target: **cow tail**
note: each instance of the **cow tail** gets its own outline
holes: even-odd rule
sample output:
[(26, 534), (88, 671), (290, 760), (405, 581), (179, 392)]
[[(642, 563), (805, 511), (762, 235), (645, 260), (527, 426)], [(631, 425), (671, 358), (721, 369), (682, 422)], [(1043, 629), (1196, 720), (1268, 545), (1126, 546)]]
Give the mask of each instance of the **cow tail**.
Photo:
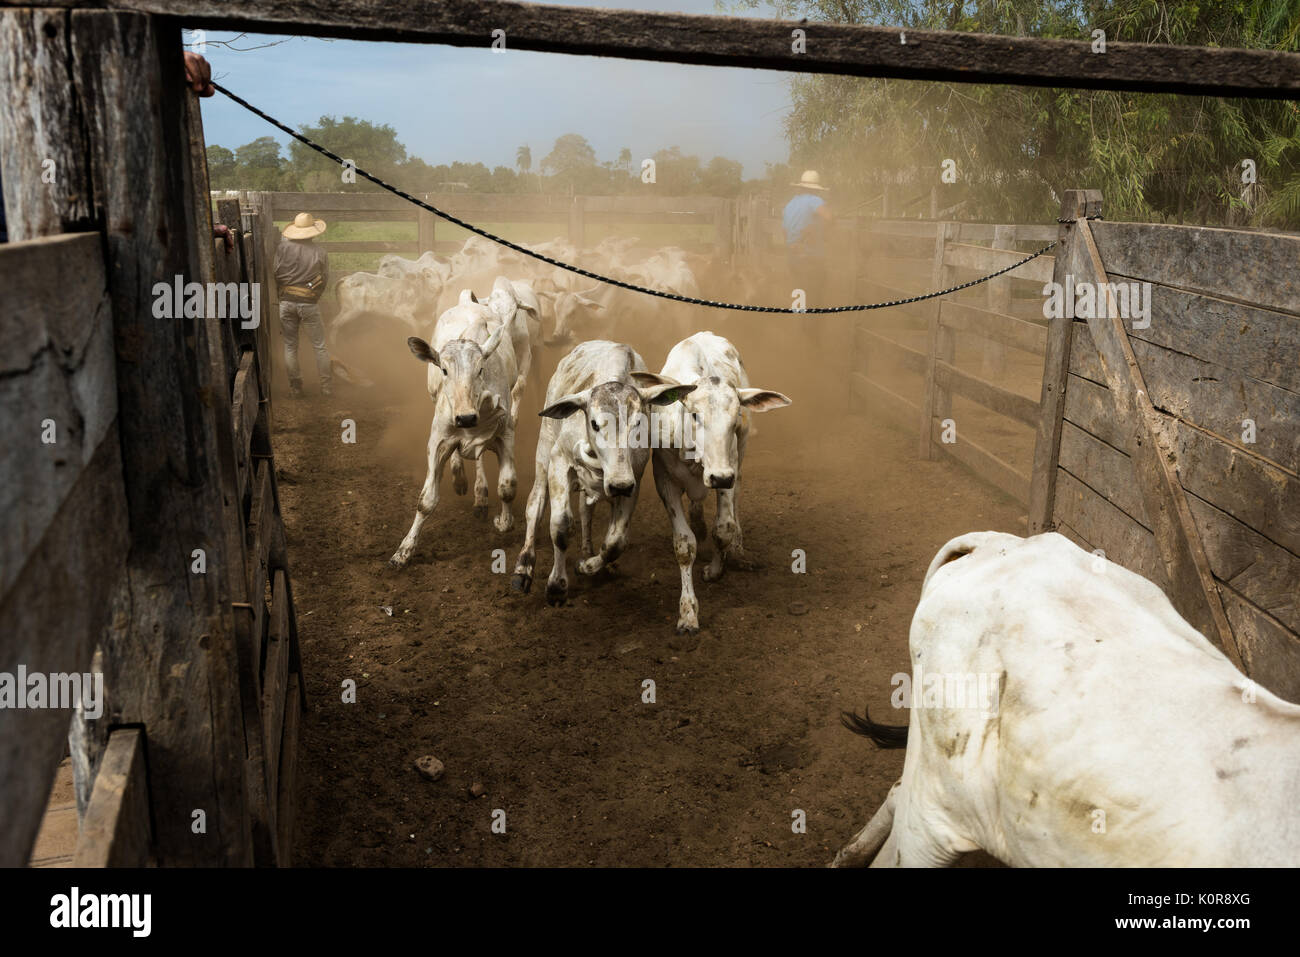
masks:
[(908, 725), (889, 725), (877, 723), (870, 719), (866, 707), (861, 717), (852, 712), (841, 712), (841, 724), (853, 733), (870, 738), (877, 747), (883, 749), (899, 749), (907, 746)]

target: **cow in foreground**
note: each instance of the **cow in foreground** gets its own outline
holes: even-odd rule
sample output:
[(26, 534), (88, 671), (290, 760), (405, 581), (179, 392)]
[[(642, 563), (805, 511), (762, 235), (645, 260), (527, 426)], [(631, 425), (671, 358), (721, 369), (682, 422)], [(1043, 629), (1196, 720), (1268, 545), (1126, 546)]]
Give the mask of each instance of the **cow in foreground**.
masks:
[[(679, 382), (694, 385), (681, 404), (656, 416), (658, 433), (653, 454), (653, 471), (657, 490), (672, 523), (674, 549), (682, 578), (677, 633), (693, 633), (699, 631), (699, 605), (694, 590), (692, 576), (698, 538), (706, 536), (702, 503), (710, 490), (716, 490), (717, 501), (711, 562), (704, 570), (705, 581), (715, 581), (723, 575), (727, 558), (744, 550), (736, 503), (741, 466), (750, 429), (749, 414), (789, 406), (792, 400), (780, 393), (751, 387), (739, 355), (733, 343), (710, 332), (700, 332), (674, 345), (659, 376), (633, 375), (634, 379), (660, 383)], [(682, 505), (683, 494), (690, 499), (689, 522)]]
[[(526, 537), (513, 575), (512, 588), (525, 594), (531, 587), (534, 572), (536, 535), (549, 500), (551, 536), (555, 560), (547, 584), (546, 601), (556, 606), (567, 598), (566, 554), (571, 529), (570, 492), (578, 492), (584, 559), (577, 564), (580, 573), (591, 575), (616, 560), (626, 547), (628, 527), (635, 507), (641, 476), (649, 459), (648, 412), (674, 403), (693, 390), (694, 386), (659, 382), (656, 377), (638, 387), (631, 376), (646, 369), (643, 359), (629, 345), (596, 339), (579, 345), (561, 360), (548, 386), (537, 447), (534, 482), (526, 505)], [(592, 555), (591, 522), (595, 506), (604, 500), (610, 503), (611, 515), (601, 553)]]
[[(412, 526), (389, 563), (396, 568), (407, 564), (418, 540), (422, 525), (438, 503), (440, 482), (445, 465), (452, 456), (476, 461), (485, 449), (496, 455), (499, 465), (498, 490), (502, 508), (494, 524), (501, 533), (511, 529), (513, 522), (510, 505), (516, 494), (517, 482), (514, 461), (514, 414), (511, 397), (518, 376), (510, 323), (502, 322), (498, 314), (466, 291), (460, 302), (440, 316), (430, 344), (415, 336), (406, 340), (413, 354), (427, 364), (427, 388), (435, 406), (428, 447), (428, 468)], [(480, 467), (476, 484), (476, 506), (486, 513), (487, 495), (485, 472)], [(462, 473), (456, 490), (463, 495), (465, 488)]]
[(1013, 866), (1295, 866), (1300, 863), (1300, 818), (1294, 802), (1300, 787), (1300, 709), (1246, 679), (1220, 651), (1185, 621), (1155, 584), (1052, 533), (1029, 538), (984, 531), (947, 542), (930, 565), (910, 631), (912, 670), (945, 677), (990, 676), (995, 695), (966, 707), (914, 706), (907, 727), (892, 727), (847, 714), (845, 723), (887, 747), (907, 746), (903, 774), (871, 821), (834, 859), (837, 866), (945, 866), (963, 852), (981, 849)]

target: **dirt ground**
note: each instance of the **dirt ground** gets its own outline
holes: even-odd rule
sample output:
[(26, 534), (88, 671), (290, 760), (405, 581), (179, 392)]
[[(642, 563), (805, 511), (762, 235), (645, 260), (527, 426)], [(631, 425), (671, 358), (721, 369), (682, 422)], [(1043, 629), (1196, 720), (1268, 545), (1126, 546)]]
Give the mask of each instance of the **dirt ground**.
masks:
[[(952, 463), (917, 461), (913, 435), (846, 414), (843, 371), (795, 362), (771, 324), (725, 332), (740, 346), (754, 385), (788, 392), (795, 405), (760, 417), (745, 461), (738, 506), (750, 569), (732, 569), (720, 582), (706, 583), (695, 566), (702, 630), (697, 637), (674, 634), (679, 582), (666, 519), (647, 468), (628, 550), (613, 575), (585, 578), (569, 566), (570, 600), (563, 608), (548, 608), (538, 585), (527, 597), (510, 593), (509, 580), (522, 539), (523, 504), (531, 483), (536, 405), (526, 404), (520, 422), (515, 529), (501, 535), (444, 481), (443, 497), (408, 568), (396, 572), (385, 565), (413, 517), (432, 412), (421, 369), (395, 335), (383, 339), (393, 364), (373, 390), (339, 386), (333, 399), (318, 396), (309, 372), (307, 399), (274, 401), (274, 438), (309, 700), (301, 741), (296, 864), (308, 866), (821, 866), (866, 822), (902, 769), (902, 751), (883, 752), (839, 726), (839, 713), (866, 705), (882, 720), (905, 724), (906, 712), (889, 709), (892, 675), (908, 670), (907, 632), (925, 570), (940, 545), (959, 533), (990, 528), (1023, 533), (1019, 507)], [(431, 783), (413, 765), (424, 754), (444, 762), (445, 777)], [(537, 567), (549, 568), (550, 542), (543, 527)], [(342, 702), (345, 678), (357, 682), (356, 704)], [(792, 572), (793, 550), (806, 553), (806, 574)], [(356, 444), (341, 441), (346, 419), (355, 422)], [(644, 351), (651, 369), (663, 361), (663, 348)], [(797, 809), (806, 813), (806, 834), (791, 829)], [(495, 549), (504, 549), (505, 574), (492, 570)], [(654, 681), (655, 703), (642, 703), (645, 680)], [(818, 331), (819, 343), (837, 348), (835, 335)], [(495, 460), (488, 468), (495, 513)], [(505, 834), (491, 828), (502, 811)]]

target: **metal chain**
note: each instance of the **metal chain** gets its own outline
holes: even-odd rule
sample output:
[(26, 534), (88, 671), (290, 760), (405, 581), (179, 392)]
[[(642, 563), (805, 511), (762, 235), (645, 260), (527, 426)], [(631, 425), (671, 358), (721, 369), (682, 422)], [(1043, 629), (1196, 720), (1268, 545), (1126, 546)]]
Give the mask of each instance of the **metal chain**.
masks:
[[(729, 310), (770, 314), (821, 315), (871, 310), (904, 305), (941, 297), (980, 284), (1014, 270), (1044, 254), (1056, 245), (1055, 240), (1016, 263), (982, 277), (941, 290), (906, 298), (866, 304), (808, 308), (802, 309), (742, 304), (691, 297), (638, 285), (594, 272), (553, 258), (491, 233), (427, 203), (352, 164), (356, 173), (387, 191), (451, 223), (514, 251), (587, 278), (631, 291), (680, 303)], [(214, 81), (214, 88), (249, 111), (270, 123), (311, 149), (341, 165), (348, 165), (344, 159), (296, 130), (281, 122)]]

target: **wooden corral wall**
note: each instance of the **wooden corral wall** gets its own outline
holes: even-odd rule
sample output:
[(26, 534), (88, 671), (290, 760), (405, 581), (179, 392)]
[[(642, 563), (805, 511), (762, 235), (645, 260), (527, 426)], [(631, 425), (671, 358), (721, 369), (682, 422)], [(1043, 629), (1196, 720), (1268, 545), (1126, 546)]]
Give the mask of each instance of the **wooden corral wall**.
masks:
[[(1161, 584), (1183, 615), (1239, 662), (1249, 677), (1290, 700), (1300, 700), (1300, 280), (1300, 237), (1199, 227), (1077, 221), (1062, 225), (1056, 282), (1150, 282), (1150, 323), (1121, 316), (1112, 301), (1109, 317), (1051, 321), (1029, 521), (1032, 533), (1052, 528)], [(1068, 193), (1062, 219), (1100, 214), (1101, 196)]]
[[(0, 451), (0, 486), (8, 530), (0, 545), (0, 673), (102, 673), (104, 713), (81, 727), (71, 752), (84, 812), (76, 859), (79, 864), (241, 865), (287, 861), (285, 800), (291, 792), (294, 737), (301, 710), (295, 627), (268, 440), (269, 404), (265, 384), (266, 313), (257, 332), (240, 330), (230, 318), (160, 316), (156, 283), (244, 281), (255, 272), (248, 253), (256, 238), (227, 210), (239, 242), (234, 253), (213, 242), (200, 116), (193, 93), (158, 78), (183, 76), (180, 25), (138, 14), (90, 10), (0, 8), (0, 151), (10, 243), (0, 247), (0, 273), (8, 279), (0, 313), (5, 359), (0, 404), (13, 431)], [(0, 867), (26, 863), (69, 732), (69, 709), (5, 709), (0, 718)]]
[[(854, 320), (854, 358), (850, 385), (853, 410), (883, 417), (916, 433), (918, 452), (923, 459), (942, 454), (956, 459), (1023, 504), (1028, 505), (1032, 454), (1032, 429), (1038, 422), (1037, 396), (1048, 329), (1042, 316), (1041, 287), (1052, 276), (1053, 258), (1047, 254), (1006, 275), (946, 297), (859, 314)], [(1056, 226), (862, 220), (856, 225), (858, 268), (855, 296), (860, 301), (901, 299), (948, 287), (1002, 269), (1056, 238)], [(974, 415), (953, 411), (954, 395), (972, 403)], [(958, 437), (955, 442), (942, 441), (949, 418)], [(1020, 434), (1003, 427), (1002, 419), (1019, 424)], [(962, 362), (957, 362), (959, 339), (962, 346)]]

